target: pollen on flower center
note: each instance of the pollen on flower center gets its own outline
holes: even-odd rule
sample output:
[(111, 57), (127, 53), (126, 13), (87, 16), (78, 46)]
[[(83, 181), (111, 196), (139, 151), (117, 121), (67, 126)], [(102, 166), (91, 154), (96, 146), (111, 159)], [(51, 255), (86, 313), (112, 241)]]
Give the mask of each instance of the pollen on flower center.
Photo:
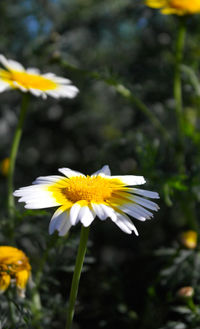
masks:
[(84, 177), (80, 176), (78, 177), (74, 177), (70, 178), (67, 187), (63, 189), (63, 192), (67, 198), (69, 200), (73, 202), (78, 202), (76, 201), (84, 200), (88, 202), (95, 202), (100, 203), (105, 201), (111, 197), (112, 193), (116, 190), (117, 186), (116, 184), (113, 184), (112, 180), (107, 179), (99, 176), (89, 177), (91, 176)]
[(49, 79), (46, 78), (35, 74), (31, 74), (26, 72), (11, 71), (13, 72), (10, 72), (11, 78), (12, 80), (25, 87), (26, 88), (31, 88), (38, 89), (44, 91), (48, 90), (52, 90), (56, 89), (57, 85), (57, 84)]

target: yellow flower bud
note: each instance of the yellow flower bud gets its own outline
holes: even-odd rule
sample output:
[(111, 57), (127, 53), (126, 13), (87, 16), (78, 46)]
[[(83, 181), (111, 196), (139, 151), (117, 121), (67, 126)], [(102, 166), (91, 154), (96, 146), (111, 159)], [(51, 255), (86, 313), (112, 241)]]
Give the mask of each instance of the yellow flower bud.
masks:
[(197, 238), (198, 240), (197, 232), (190, 230), (188, 231), (186, 231), (181, 234), (181, 241), (183, 245), (184, 246), (189, 249), (193, 249), (196, 248), (197, 244)]
[(0, 169), (1, 173), (3, 176), (7, 176), (9, 168), (10, 163), (10, 159), (8, 158), (6, 158), (2, 160), (0, 165)]

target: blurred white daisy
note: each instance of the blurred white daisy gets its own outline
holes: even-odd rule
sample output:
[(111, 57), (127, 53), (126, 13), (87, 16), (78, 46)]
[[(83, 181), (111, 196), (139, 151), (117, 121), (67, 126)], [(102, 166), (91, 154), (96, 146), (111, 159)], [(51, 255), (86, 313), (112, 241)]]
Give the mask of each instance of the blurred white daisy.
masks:
[(157, 204), (145, 198), (159, 198), (158, 193), (136, 188), (132, 186), (146, 183), (144, 177), (140, 176), (127, 175), (121, 176), (111, 176), (109, 167), (107, 165), (90, 176), (86, 176), (76, 171), (66, 168), (59, 169), (60, 172), (66, 176), (50, 176), (38, 177), (31, 186), (23, 187), (14, 192), (14, 196), (20, 197), (19, 202), (26, 202), (25, 208), (30, 209), (38, 209), (59, 206), (51, 220), (48, 233), (52, 234), (56, 229), (61, 237), (65, 235), (72, 226), (77, 224), (79, 221), (86, 227), (90, 225), (96, 216), (103, 220), (109, 218), (126, 233), (131, 234), (133, 230), (137, 236), (138, 234), (137, 230), (127, 214), (141, 221), (146, 221), (144, 220), (149, 219), (154, 215), (149, 210), (157, 211), (159, 208)]
[(0, 69), (0, 93), (8, 89), (19, 89), (23, 92), (29, 92), (36, 96), (41, 96), (45, 99), (48, 95), (57, 98), (64, 97), (71, 98), (75, 97), (78, 92), (78, 88), (71, 84), (71, 80), (57, 76), (52, 73), (40, 74), (39, 70), (35, 68), (28, 68), (27, 70), (19, 63), (13, 60), (8, 60), (2, 55), (0, 55), (0, 62), (6, 69)]

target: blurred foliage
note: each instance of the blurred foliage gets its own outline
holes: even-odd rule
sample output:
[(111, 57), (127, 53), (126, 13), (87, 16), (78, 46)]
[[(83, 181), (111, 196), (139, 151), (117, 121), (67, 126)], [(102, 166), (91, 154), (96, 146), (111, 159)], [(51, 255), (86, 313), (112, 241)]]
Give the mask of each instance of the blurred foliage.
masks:
[[(147, 189), (158, 191), (161, 197), (159, 204), (161, 209), (152, 222), (136, 223), (141, 236), (127, 236), (108, 221), (104, 223), (97, 220), (92, 224), (89, 247), (81, 282), (75, 317), (74, 329), (84, 328), (169, 329), (200, 328), (199, 276), (200, 270), (200, 257), (199, 244), (195, 250), (187, 250), (179, 240), (180, 232), (190, 229), (199, 231), (200, 171), (200, 98), (199, 65), (200, 46), (199, 39), (200, 25), (199, 16), (191, 16), (187, 21), (187, 35), (182, 70), (184, 109), (184, 148), (183, 153), (185, 172), (180, 172), (178, 162), (180, 151), (174, 106), (173, 87), (174, 49), (177, 30), (176, 17), (166, 16), (148, 8), (140, 0), (17, 0), (0, 1), (0, 37), (1, 53), (8, 58), (16, 59), (27, 67), (38, 67), (43, 72), (53, 72), (71, 79), (81, 92), (76, 99), (57, 100), (49, 98), (45, 101), (32, 97), (17, 161), (15, 180), (15, 187), (28, 185), (38, 176), (56, 174), (58, 167), (68, 167), (88, 173), (92, 173), (105, 164), (109, 164), (114, 174), (127, 174), (142, 175), (147, 178)], [(80, 226), (74, 227), (66, 238), (48, 237), (48, 224), (53, 211), (25, 211), (19, 205), (15, 220), (15, 237), (11, 236), (6, 211), (6, 179), (2, 174), (0, 178), (1, 207), (0, 244), (12, 244), (24, 250), (31, 260), (33, 272), (25, 301), (18, 301), (15, 292), (0, 296), (0, 325), (1, 329), (28, 328), (41, 329), (64, 328), (66, 305), (79, 238)], [(0, 117), (1, 160), (8, 157), (21, 102), (21, 95), (16, 91), (9, 91), (1, 94)], [(178, 299), (176, 293), (183, 286), (193, 286), (194, 295), (189, 302)], [(13, 307), (17, 324), (13, 325), (11, 315)]]

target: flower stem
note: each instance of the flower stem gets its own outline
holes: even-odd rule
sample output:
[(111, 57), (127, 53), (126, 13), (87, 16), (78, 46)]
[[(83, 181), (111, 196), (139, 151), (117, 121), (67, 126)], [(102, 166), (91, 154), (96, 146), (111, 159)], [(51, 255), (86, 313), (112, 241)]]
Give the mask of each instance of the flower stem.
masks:
[[(184, 45), (185, 39), (186, 29), (185, 22), (185, 18), (180, 18), (178, 32), (176, 43), (175, 56), (175, 62), (174, 83), (174, 90), (175, 108), (177, 120), (178, 129), (179, 141), (180, 148), (179, 153), (183, 155), (178, 158), (183, 158), (184, 144), (184, 123), (182, 95), (181, 73), (181, 66), (182, 62)], [(183, 159), (179, 159), (179, 169), (184, 168)]]
[(78, 291), (79, 282), (84, 260), (85, 255), (87, 248), (87, 244), (89, 232), (89, 227), (86, 227), (82, 226), (81, 231), (80, 241), (76, 261), (75, 268), (72, 281), (70, 294), (68, 310), (67, 309), (67, 314), (66, 329), (70, 329), (72, 324), (74, 313), (76, 299)]
[(15, 132), (11, 149), (10, 157), (10, 161), (8, 173), (8, 182), (7, 180), (8, 188), (8, 197), (7, 204), (9, 217), (12, 218), (14, 213), (14, 208), (13, 185), (13, 180), (15, 168), (16, 159), (20, 142), (23, 128), (23, 126), (29, 101), (29, 94), (23, 94), (21, 108), (18, 123)]
[(11, 292), (10, 292), (8, 288), (7, 297), (8, 301), (9, 313), (11, 323), (14, 328), (16, 324), (16, 322), (15, 306), (16, 305), (14, 305)]

